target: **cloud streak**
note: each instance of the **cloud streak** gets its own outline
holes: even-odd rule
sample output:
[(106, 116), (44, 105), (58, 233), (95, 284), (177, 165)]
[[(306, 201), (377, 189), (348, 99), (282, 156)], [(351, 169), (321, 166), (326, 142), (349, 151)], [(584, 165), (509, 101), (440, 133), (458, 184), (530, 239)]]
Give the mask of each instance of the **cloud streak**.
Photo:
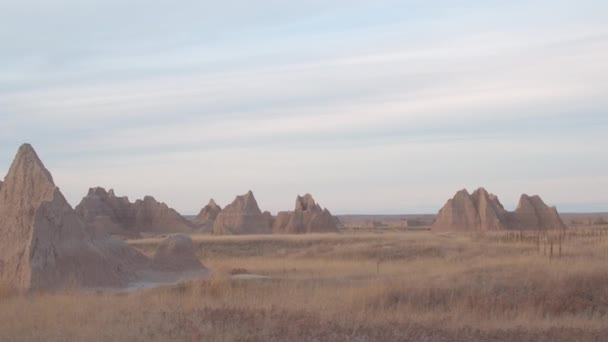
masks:
[[(252, 187), (271, 210), (281, 209), (297, 192), (315, 192), (324, 204), (342, 211), (408, 212), (439, 207), (448, 194), (464, 186), (483, 185), (496, 192), (538, 188), (551, 202), (584, 205), (582, 196), (567, 197), (567, 189), (579, 181), (590, 203), (608, 203), (605, 191), (591, 183), (605, 184), (608, 161), (596, 147), (606, 143), (608, 99), (608, 26), (605, 22), (606, 6), (592, 1), (577, 3), (540, 1), (503, 3), (468, 1), (457, 7), (451, 2), (395, 1), (318, 1), (294, 4), (266, 0), (247, 5), (234, 1), (219, 3), (187, 1), (178, 7), (168, 2), (80, 2), (64, 0), (51, 5), (28, 3), (0, 4), (0, 20), (9, 30), (0, 34), (5, 53), (0, 55), (0, 170), (7, 169), (14, 149), (23, 141), (33, 142), (50, 163), (73, 203), (92, 185), (114, 186), (133, 196), (149, 192), (189, 213), (211, 196), (225, 200)], [(354, 198), (374, 198), (374, 208)], [(587, 167), (572, 166), (573, 160)], [(8, 31), (20, 33), (17, 40)]]

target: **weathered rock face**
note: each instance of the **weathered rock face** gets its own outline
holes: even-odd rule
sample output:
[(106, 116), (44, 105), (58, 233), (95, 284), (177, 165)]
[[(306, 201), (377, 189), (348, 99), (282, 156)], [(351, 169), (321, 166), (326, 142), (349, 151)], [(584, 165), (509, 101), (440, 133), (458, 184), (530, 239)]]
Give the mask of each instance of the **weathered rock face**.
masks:
[[(43, 289), (55, 289), (68, 286), (105, 287), (122, 286), (131, 278), (134, 265), (146, 258), (119, 241), (110, 239), (106, 236), (98, 236), (84, 224), (78, 215), (70, 206), (54, 183), (51, 175), (44, 166), (31, 146), (26, 144), (21, 146), (0, 190), (0, 270), (0, 280), (20, 290)], [(126, 260), (118, 260), (122, 256)]]
[(97, 230), (101, 230), (113, 234), (129, 236), (136, 236), (143, 232), (165, 233), (184, 232), (192, 232), (192, 224), (173, 209), (168, 207), (165, 203), (159, 203), (152, 196), (147, 196), (142, 200), (131, 203), (127, 197), (117, 197), (113, 190), (107, 191), (100, 187), (90, 189), (88, 194), (76, 208), (77, 213), (89, 224)]
[(512, 216), (512, 225), (514, 229), (522, 229), (526, 230), (535, 229), (539, 229), (543, 230), (550, 229), (565, 229), (567, 228), (558, 213), (556, 208), (547, 206), (539, 196), (530, 196), (523, 194), (520, 199), (519, 204)]
[(308, 194), (303, 197), (298, 196), (296, 200), (295, 210), (292, 212), (280, 212), (274, 221), (273, 228), (273, 232), (278, 233), (301, 234), (306, 233), (314, 233), (337, 232), (336, 220), (327, 209), (324, 209), (316, 203), (311, 195)]
[(193, 223), (198, 230), (204, 232), (212, 232), (214, 223), (222, 209), (212, 198), (209, 203), (204, 207), (202, 209), (198, 215), (193, 219)]
[(471, 196), (479, 218), (479, 225), (481, 230), (497, 230), (505, 228), (505, 223), (507, 219), (508, 213), (495, 195), (488, 193), (485, 189), (481, 188), (474, 192)]
[(451, 230), (458, 231), (475, 230), (479, 228), (479, 219), (475, 205), (469, 193), (465, 190), (461, 190), (451, 199), (449, 200), (439, 212), (435, 222), (432, 227), (433, 230)]
[(230, 204), (223, 209), (216, 218), (213, 229), (214, 234), (222, 235), (225, 234), (264, 234), (272, 232), (271, 225), (268, 215), (263, 214), (259, 208), (253, 194), (250, 190), (247, 194), (238, 197)]
[(481, 188), (470, 194), (465, 190), (459, 191), (439, 212), (431, 230), (442, 231), (482, 231), (512, 229), (562, 229), (566, 227), (559, 217), (556, 209), (547, 207), (537, 195), (532, 198), (524, 195), (520, 203), (520, 207), (514, 212), (507, 212), (496, 196), (488, 193), (485, 189)]
[(168, 237), (160, 243), (152, 259), (152, 267), (156, 270), (172, 271), (174, 272), (185, 271), (204, 270), (205, 268), (196, 256), (194, 246), (192, 240), (189, 236), (178, 234)]
[(133, 204), (136, 228), (141, 232), (169, 233), (180, 232), (192, 232), (192, 224), (175, 210), (169, 207), (164, 203), (158, 202), (152, 196), (147, 196), (142, 200), (138, 200)]
[(81, 216), (86, 223), (94, 227), (95, 230), (102, 231), (112, 234), (132, 237), (140, 235), (136, 227), (135, 214), (131, 204), (127, 197), (116, 197), (113, 190), (107, 191), (100, 187), (89, 189), (88, 195), (82, 199), (81, 203), (75, 208), (76, 212)]

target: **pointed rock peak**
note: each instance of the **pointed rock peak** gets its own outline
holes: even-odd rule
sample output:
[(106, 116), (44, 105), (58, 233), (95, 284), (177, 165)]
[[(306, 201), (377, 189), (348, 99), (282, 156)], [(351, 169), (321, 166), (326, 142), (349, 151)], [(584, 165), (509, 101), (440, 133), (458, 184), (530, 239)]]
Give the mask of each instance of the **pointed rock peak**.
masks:
[(107, 197), (108, 194), (104, 188), (100, 187), (96, 187), (94, 188), (90, 188), (88, 194), (88, 196), (94, 196), (103, 197)]
[(251, 201), (256, 202), (256, 200), (254, 195), (252, 191), (250, 190), (245, 194), (241, 196), (240, 197), (248, 202)]
[(237, 196), (233, 202), (223, 209), (233, 208), (231, 209), (250, 211), (254, 212), (260, 211), (259, 207), (253, 194), (250, 190), (249, 192), (243, 195)]
[(480, 194), (484, 196), (485, 197), (490, 197), (490, 193), (488, 193), (488, 192), (485, 188), (481, 187), (474, 191), (472, 195), (477, 195), (479, 196)]
[(108, 196), (111, 197), (116, 197), (114, 189), (110, 189), (108, 192)]
[(531, 197), (526, 194), (522, 194), (520, 197), (519, 204), (520, 205), (531, 202)]
[(157, 202), (153, 196), (150, 196), (148, 195), (143, 198), (144, 203), (145, 202)]
[(34, 149), (30, 144), (26, 143), (25, 143), (21, 145), (18, 150), (17, 156), (27, 156), (29, 155), (37, 158), (37, 155)]
[(469, 197), (471, 196), (467, 190), (465, 189), (461, 189), (463, 190), (458, 191), (454, 197), (454, 198), (463, 197)]
[(220, 208), (220, 206), (216, 203), (214, 199), (212, 198), (207, 205), (208, 207), (215, 208)]
[(21, 160), (35, 163), (41, 167), (44, 167), (43, 164), (38, 156), (36, 152), (30, 144), (24, 144), (19, 147), (15, 160)]
[(25, 144), (20, 147), (4, 181), (3, 187), (9, 187), (17, 193), (23, 193), (27, 192), (30, 195), (46, 193), (55, 189), (55, 183), (51, 174), (46, 168), (34, 150), (31, 145)]
[(302, 197), (298, 195), (297, 199), (296, 200), (296, 210), (311, 210), (317, 207), (317, 205), (314, 199), (311, 194), (307, 194)]
[(529, 196), (527, 194), (523, 194), (520, 198), (519, 204), (518, 208), (527, 203), (528, 203), (534, 206), (536, 206), (547, 207), (547, 206), (541, 198), (537, 195)]
[(233, 202), (233, 204), (237, 204), (238, 203), (243, 207), (253, 206), (253, 205), (257, 206), (257, 202), (254, 195), (252, 191), (251, 190), (246, 193), (246, 194), (238, 196), (237, 196)]
[(21, 179), (25, 177), (31, 177), (36, 180), (36, 184), (46, 183), (54, 188), (55, 185), (53, 179), (50, 173), (46, 168), (31, 145), (27, 144), (23, 144), (19, 149), (15, 158), (5, 179), (5, 183), (10, 180)]
[(497, 196), (493, 194), (488, 192), (485, 188), (481, 187), (475, 191), (470, 195), (472, 196), (477, 205), (482, 199), (490, 202), (502, 208), (502, 205), (499, 200)]

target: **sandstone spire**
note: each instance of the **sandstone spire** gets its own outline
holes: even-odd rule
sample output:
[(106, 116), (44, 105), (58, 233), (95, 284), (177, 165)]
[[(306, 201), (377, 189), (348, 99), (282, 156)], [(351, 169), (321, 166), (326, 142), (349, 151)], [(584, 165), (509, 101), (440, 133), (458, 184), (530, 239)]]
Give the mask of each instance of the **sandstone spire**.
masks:
[(280, 212), (274, 222), (272, 230), (276, 233), (288, 233), (295, 234), (321, 232), (336, 232), (338, 231), (335, 219), (327, 209), (323, 209), (313, 198), (309, 193), (303, 197), (299, 196), (296, 199), (295, 210), (292, 212)]
[(129, 271), (125, 269), (125, 264), (116, 262), (108, 251), (125, 251), (126, 245), (105, 243), (107, 240), (97, 240), (95, 234), (85, 226), (55, 185), (52, 176), (44, 166), (31, 146), (26, 144), (20, 147), (0, 190), (0, 268), (0, 281), (5, 282), (20, 290), (39, 289), (50, 289), (76, 285), (93, 287), (100, 286), (119, 286), (126, 283)]
[(210, 232), (213, 230), (213, 226), (217, 217), (222, 209), (212, 198), (207, 205), (201, 209), (200, 213), (193, 220), (194, 225), (201, 231), (206, 232)]
[(213, 229), (214, 234), (262, 234), (271, 232), (271, 223), (266, 215), (262, 213), (252, 192), (250, 191), (246, 194), (238, 197), (230, 204), (223, 209), (216, 218)]

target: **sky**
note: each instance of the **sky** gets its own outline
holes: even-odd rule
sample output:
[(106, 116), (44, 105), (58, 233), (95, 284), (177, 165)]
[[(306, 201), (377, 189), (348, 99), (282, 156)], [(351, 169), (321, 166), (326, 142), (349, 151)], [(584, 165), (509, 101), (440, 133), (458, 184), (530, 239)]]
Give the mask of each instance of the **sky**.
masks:
[(506, 208), (513, 209), (522, 193), (538, 194), (561, 211), (608, 211), (608, 1), (527, 0), (523, 1), (337, 0), (280, 1), (132, 0), (0, 0), (0, 179), (6, 173), (20, 143), (31, 142), (72, 206), (77, 204), (91, 186), (103, 186), (135, 200), (149, 194), (186, 214), (194, 214), (213, 197), (223, 207), (237, 195), (253, 190), (262, 210), (276, 211), (293, 209), (296, 195), (310, 192), (324, 206), (339, 214), (399, 214), (436, 212), (458, 189), (483, 187), (498, 195)]

